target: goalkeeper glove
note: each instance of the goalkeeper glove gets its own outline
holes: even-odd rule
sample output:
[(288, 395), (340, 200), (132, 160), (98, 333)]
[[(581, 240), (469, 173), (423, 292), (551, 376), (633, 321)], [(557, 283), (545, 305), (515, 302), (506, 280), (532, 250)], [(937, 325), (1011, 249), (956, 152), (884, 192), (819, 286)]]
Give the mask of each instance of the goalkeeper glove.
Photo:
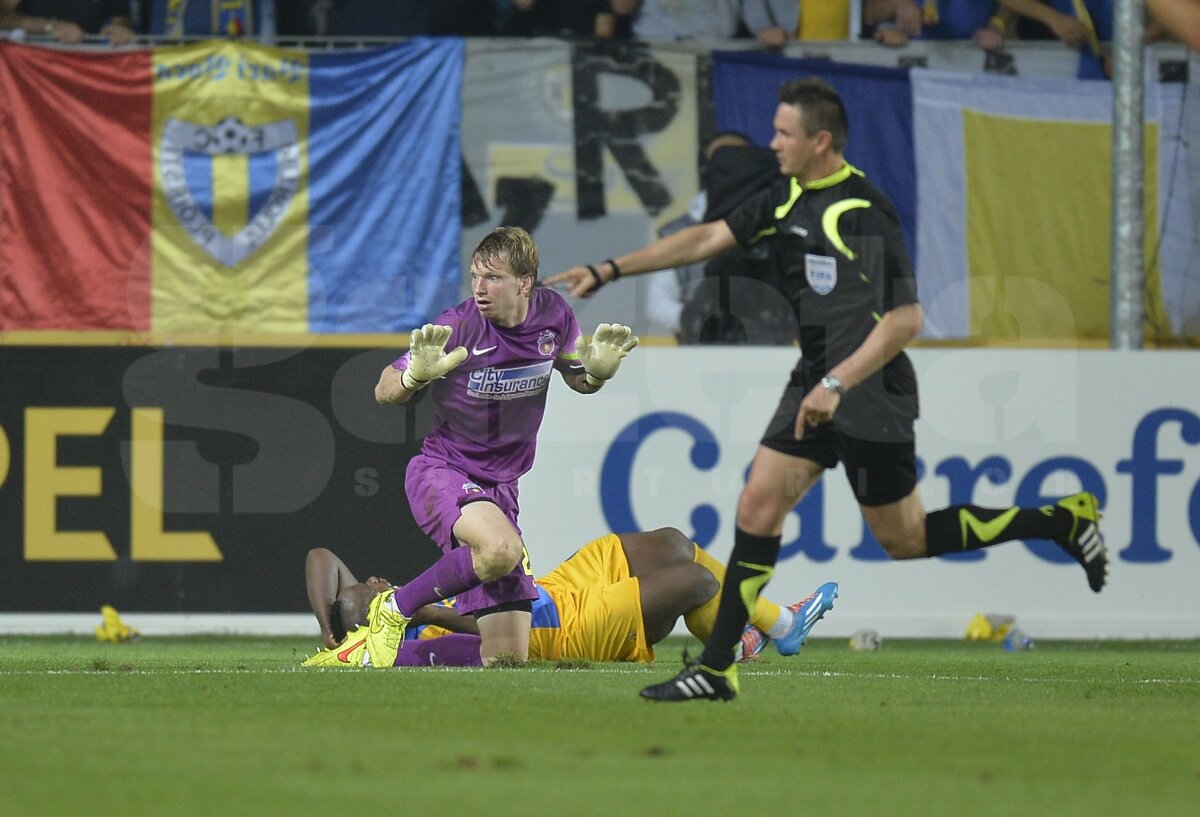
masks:
[(467, 349), (460, 346), (449, 353), (445, 352), (445, 346), (453, 330), (450, 326), (427, 324), (422, 328), (414, 329), (410, 334), (409, 362), (401, 374), (401, 385), (410, 392), (416, 392), (433, 380), (443, 377), (465, 361), (468, 355)]
[(639, 342), (638, 336), (632, 336), (632, 330), (625, 325), (601, 323), (597, 328), (589, 344), (580, 351), (580, 358), (585, 370), (585, 380), (594, 387), (598, 387), (614, 376), (622, 360)]

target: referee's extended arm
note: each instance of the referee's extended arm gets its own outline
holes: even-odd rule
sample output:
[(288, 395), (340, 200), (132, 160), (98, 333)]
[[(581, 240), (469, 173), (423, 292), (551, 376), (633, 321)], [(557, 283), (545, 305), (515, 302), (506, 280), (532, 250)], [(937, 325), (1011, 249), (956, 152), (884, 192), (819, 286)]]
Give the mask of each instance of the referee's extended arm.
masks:
[(596, 274), (604, 284), (621, 275), (633, 275), (677, 267), (709, 259), (734, 247), (737, 242), (727, 223), (723, 220), (694, 225), (657, 240), (642, 248), (616, 258), (616, 268), (609, 261), (591, 267), (597, 271), (595, 276), (587, 265), (575, 266), (546, 280), (546, 285), (566, 284), (569, 294), (575, 298), (593, 293), (601, 284), (597, 283)]

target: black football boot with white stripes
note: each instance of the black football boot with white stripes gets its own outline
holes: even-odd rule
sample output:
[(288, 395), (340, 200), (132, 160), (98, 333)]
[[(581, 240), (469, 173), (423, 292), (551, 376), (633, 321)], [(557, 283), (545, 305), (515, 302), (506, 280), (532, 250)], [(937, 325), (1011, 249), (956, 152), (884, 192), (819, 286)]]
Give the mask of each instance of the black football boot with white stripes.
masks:
[(640, 696), (648, 700), (666, 702), (679, 702), (696, 700), (725, 701), (733, 700), (739, 692), (736, 663), (721, 672), (702, 666), (698, 662), (687, 666), (673, 678), (665, 682), (649, 686), (641, 690)]
[(1056, 539), (1057, 543), (1084, 568), (1090, 588), (1097, 593), (1105, 587), (1109, 562), (1108, 553), (1099, 529), (1100, 512), (1097, 496), (1088, 492), (1082, 492), (1063, 499), (1056, 503), (1056, 507), (1063, 508), (1072, 515), (1072, 523), (1069, 534), (1064, 538)]

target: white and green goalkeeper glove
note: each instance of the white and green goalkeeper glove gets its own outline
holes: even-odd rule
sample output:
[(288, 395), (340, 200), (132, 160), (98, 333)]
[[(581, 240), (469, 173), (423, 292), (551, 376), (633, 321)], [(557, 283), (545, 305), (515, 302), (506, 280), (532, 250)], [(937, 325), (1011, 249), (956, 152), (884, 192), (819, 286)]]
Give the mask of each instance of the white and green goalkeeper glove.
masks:
[(633, 335), (631, 329), (625, 325), (601, 323), (597, 328), (589, 343), (580, 350), (580, 358), (585, 370), (585, 380), (594, 387), (598, 387), (615, 375), (623, 358), (640, 343), (638, 337)]
[(452, 326), (426, 324), (422, 327), (411, 331), (410, 338), (409, 363), (401, 375), (401, 385), (410, 392), (415, 392), (426, 386), (431, 381), (442, 377), (464, 362), (468, 355), (467, 349), (461, 346), (448, 353), (444, 349), (452, 333)]

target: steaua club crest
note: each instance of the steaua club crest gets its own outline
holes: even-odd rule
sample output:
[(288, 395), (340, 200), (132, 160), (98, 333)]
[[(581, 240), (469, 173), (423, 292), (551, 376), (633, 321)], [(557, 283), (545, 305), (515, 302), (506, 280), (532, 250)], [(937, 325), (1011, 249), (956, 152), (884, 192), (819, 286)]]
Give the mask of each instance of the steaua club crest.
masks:
[(483, 489), (476, 483), (469, 481), (463, 483), (461, 487), (464, 493), (470, 494), (479, 493), (483, 493)]
[(538, 348), (540, 353), (544, 356), (552, 356), (556, 350), (556, 345), (554, 334), (551, 330), (546, 330), (539, 335), (538, 342)]

